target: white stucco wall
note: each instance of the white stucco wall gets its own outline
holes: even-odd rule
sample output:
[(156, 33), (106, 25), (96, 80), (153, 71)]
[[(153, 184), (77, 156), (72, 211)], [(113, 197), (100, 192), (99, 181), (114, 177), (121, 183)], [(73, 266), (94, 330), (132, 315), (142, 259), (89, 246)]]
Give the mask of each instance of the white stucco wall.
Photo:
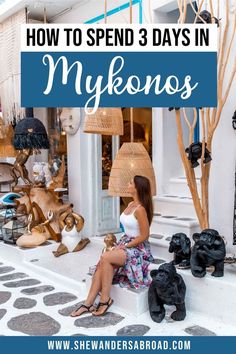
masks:
[[(90, 0), (90, 1), (80, 5), (80, 6), (74, 8), (66, 13), (59, 16), (55, 16), (52, 22), (57, 23), (83, 23), (104, 13), (104, 1)], [(107, 23), (129, 23), (129, 10), (127, 9), (114, 15), (107, 17)], [(123, 0), (111, 0), (107, 2), (107, 12), (122, 5), (128, 2)], [(133, 22), (138, 22), (138, 12), (139, 8), (136, 4), (133, 7)], [(143, 2), (146, 3), (146, 0)], [(101, 21), (104, 22), (104, 20)]]
[[(236, 98), (235, 94), (236, 90), (236, 75), (227, 101), (222, 113), (220, 122), (218, 126), (213, 140), (212, 155), (213, 160), (210, 178), (210, 196), (209, 200), (210, 214), (210, 225), (221, 233), (227, 239), (227, 251), (235, 253), (236, 251), (236, 247), (232, 245), (233, 237), (233, 213), (235, 182), (236, 154), (236, 132), (232, 127), (232, 117), (236, 107)], [(225, 78), (225, 82), (228, 83), (232, 70), (234, 61), (236, 57), (236, 40), (234, 40), (232, 54), (231, 54)], [(225, 1), (220, 1), (221, 9), (220, 17), (223, 17), (222, 21), (224, 24), (224, 7)], [(233, 26), (233, 12), (231, 11), (230, 18), (230, 32), (232, 32)], [(231, 10), (233, 9), (233, 2), (235, 6), (235, 2), (231, 1)]]

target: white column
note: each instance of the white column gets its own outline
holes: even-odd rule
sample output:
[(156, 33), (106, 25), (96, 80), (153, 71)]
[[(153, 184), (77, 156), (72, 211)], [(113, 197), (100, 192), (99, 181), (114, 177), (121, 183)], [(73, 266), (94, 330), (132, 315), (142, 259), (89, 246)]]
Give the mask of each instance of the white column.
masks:
[(152, 161), (156, 179), (157, 189), (157, 194), (160, 195), (164, 194), (165, 186), (164, 188), (165, 183), (164, 178), (164, 143), (163, 138), (164, 140), (163, 119), (163, 109), (161, 108), (153, 108), (152, 113)]
[(74, 211), (82, 215), (85, 220), (85, 224), (81, 234), (88, 237), (95, 234), (95, 226), (94, 217), (96, 208), (95, 207), (96, 203), (95, 198), (95, 185), (94, 178), (95, 174), (94, 167), (94, 150), (95, 145), (94, 140), (94, 135), (83, 133), (83, 121), (81, 126), (75, 135), (67, 135), (67, 153), (68, 173), (69, 195), (69, 200), (74, 206)]

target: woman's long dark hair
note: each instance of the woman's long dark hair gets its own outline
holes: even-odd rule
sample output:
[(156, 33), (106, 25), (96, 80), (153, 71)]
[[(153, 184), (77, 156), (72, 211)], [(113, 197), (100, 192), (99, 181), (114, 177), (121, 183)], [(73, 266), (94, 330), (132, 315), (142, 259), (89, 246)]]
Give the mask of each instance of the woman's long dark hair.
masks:
[(152, 201), (151, 188), (149, 179), (143, 176), (136, 175), (134, 178), (134, 182), (137, 192), (139, 200), (146, 211), (149, 223), (149, 225), (151, 224), (153, 216), (153, 205)]

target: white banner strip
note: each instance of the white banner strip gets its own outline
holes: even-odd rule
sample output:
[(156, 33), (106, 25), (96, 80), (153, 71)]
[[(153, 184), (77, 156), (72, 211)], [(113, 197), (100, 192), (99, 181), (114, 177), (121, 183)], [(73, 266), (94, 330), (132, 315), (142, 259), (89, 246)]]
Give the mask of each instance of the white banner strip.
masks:
[(213, 24), (183, 24), (148, 24), (143, 25), (135, 24), (101, 24), (25, 24), (21, 26), (21, 51), (28, 52), (137, 52), (141, 51), (150, 52), (213, 52), (217, 51), (217, 25)]

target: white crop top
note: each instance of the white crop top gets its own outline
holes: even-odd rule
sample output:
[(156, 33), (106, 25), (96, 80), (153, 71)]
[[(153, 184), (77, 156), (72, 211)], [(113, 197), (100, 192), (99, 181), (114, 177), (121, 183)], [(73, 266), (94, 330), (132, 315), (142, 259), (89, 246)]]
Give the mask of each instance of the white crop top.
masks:
[(120, 221), (123, 226), (125, 234), (130, 237), (135, 237), (140, 236), (140, 230), (138, 221), (135, 217), (134, 214), (135, 210), (136, 212), (137, 206), (132, 213), (127, 215), (123, 212), (120, 216)]

